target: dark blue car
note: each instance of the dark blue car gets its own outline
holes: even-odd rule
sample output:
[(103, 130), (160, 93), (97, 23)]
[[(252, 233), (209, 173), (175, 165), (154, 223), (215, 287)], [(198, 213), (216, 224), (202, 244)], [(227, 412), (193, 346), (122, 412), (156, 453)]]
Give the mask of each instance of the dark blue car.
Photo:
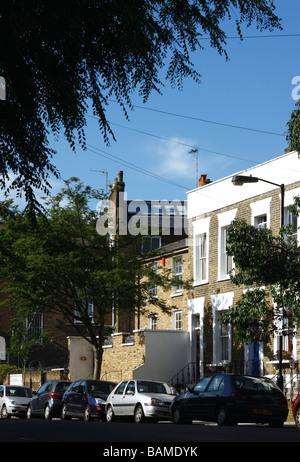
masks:
[(288, 407), (286, 398), (282, 392), (271, 379), (260, 377), (255, 377), (231, 374), (214, 374), (201, 380), (190, 390), (176, 397), (172, 403), (171, 408), (173, 423), (188, 422), (195, 420), (204, 420), (217, 422), (220, 425), (233, 425), (239, 423), (267, 423), (271, 426), (276, 427), (282, 427), (288, 415)]
[(92, 418), (105, 419), (105, 405), (107, 397), (117, 384), (112, 382), (99, 380), (91, 380), (81, 379), (72, 383), (63, 395), (62, 403), (61, 418), (65, 419), (73, 417), (83, 418), (86, 422)]
[(43, 416), (47, 419), (51, 419), (53, 417), (60, 417), (61, 411), (61, 401), (64, 393), (71, 383), (70, 381), (56, 380), (51, 380), (44, 383), (33, 397), (29, 403), (27, 409), (27, 418), (31, 418), (35, 416)]

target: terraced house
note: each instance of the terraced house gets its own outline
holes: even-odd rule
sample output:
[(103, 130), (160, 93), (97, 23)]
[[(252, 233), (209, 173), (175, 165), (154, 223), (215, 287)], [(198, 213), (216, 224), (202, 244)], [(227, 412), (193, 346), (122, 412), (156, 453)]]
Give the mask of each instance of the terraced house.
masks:
[[(226, 235), (229, 224), (235, 219), (242, 219), (257, 227), (269, 227), (275, 235), (278, 233), (282, 220), (286, 223), (291, 223), (299, 240), (299, 227), (298, 218), (290, 214), (288, 208), (293, 202), (293, 198), (300, 195), (300, 162), (297, 152), (286, 152), (283, 156), (223, 179), (209, 183), (188, 193), (188, 206), (189, 238), (191, 243), (189, 247), (190, 263), (193, 270), (193, 295), (189, 299), (189, 313), (200, 318), (199, 353), (200, 361), (199, 365), (201, 376), (213, 370), (222, 370), (261, 375), (275, 376), (278, 372), (278, 360), (275, 353), (279, 350), (279, 336), (283, 341), (282, 350), (289, 351), (293, 361), (289, 359), (283, 360), (284, 372), (290, 373), (292, 367), (297, 366), (299, 355), (299, 335), (292, 335), (291, 331), (286, 335), (275, 336), (274, 341), (269, 345), (256, 342), (243, 345), (236, 341), (231, 327), (220, 322), (220, 315), (234, 305), (241, 295), (242, 288), (231, 283), (229, 273), (234, 267), (234, 261), (226, 252)], [(254, 180), (237, 189), (231, 178), (239, 175), (251, 177)], [(297, 373), (297, 368), (293, 370), (294, 380)]]

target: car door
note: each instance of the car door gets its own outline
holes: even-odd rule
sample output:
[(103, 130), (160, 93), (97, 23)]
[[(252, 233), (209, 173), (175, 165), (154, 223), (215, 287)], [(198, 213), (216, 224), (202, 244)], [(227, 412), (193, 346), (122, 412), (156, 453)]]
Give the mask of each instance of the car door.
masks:
[(123, 410), (124, 402), (123, 398), (125, 389), (128, 382), (129, 381), (124, 381), (120, 383), (120, 384), (112, 395), (111, 398), (111, 403), (113, 407), (115, 415), (119, 415), (119, 416), (123, 415)]
[(220, 402), (222, 395), (222, 393), (225, 387), (225, 380), (224, 375), (220, 374), (216, 374), (213, 378), (207, 387), (202, 396), (202, 402), (203, 414), (204, 418), (210, 420), (214, 418), (216, 414), (216, 410)]
[(184, 413), (187, 418), (203, 420), (205, 415), (205, 410), (203, 406), (203, 402), (202, 400), (203, 394), (212, 377), (205, 377), (199, 381), (195, 386), (189, 394), (188, 392), (184, 400)]
[(49, 398), (49, 395), (53, 387), (53, 382), (47, 382), (44, 387), (42, 387), (41, 391), (37, 395), (36, 406), (37, 404), (37, 412), (42, 414), (43, 413), (44, 413), (45, 406)]
[(81, 381), (81, 380), (75, 382), (74, 383), (70, 388), (66, 394), (65, 396), (65, 400), (67, 411), (67, 412), (71, 414), (75, 414), (76, 408), (76, 397)]
[(48, 385), (48, 382), (46, 382), (38, 389), (37, 393), (33, 398), (31, 401), (31, 405), (32, 411), (33, 413), (37, 414), (42, 412), (41, 407), (41, 397), (43, 394)]
[(134, 405), (136, 401), (136, 382), (134, 381), (129, 381), (124, 391), (122, 398), (122, 415), (131, 416), (135, 415), (134, 414), (134, 410), (135, 406)]
[(73, 391), (72, 402), (73, 411), (74, 415), (81, 416), (83, 415), (85, 405), (87, 401), (86, 398), (87, 394), (86, 393), (86, 382), (87, 381), (83, 380), (78, 383), (78, 384)]

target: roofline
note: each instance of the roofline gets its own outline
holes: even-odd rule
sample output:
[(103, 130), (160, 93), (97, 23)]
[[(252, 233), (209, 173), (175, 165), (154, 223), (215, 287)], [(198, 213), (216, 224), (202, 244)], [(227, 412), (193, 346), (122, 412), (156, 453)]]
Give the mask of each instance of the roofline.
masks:
[[(267, 161), (260, 164), (257, 164), (253, 166), (238, 172), (234, 173), (222, 178), (203, 185), (203, 186), (192, 189), (194, 190), (187, 191), (187, 193), (185, 194), (189, 194), (201, 189), (201, 190), (212, 185), (214, 185), (221, 182), (231, 178), (236, 175), (241, 175), (258, 168), (266, 165), (271, 164), (271, 163), (295, 153), (297, 151), (293, 150), (286, 153), (282, 155)], [(299, 157), (300, 159), (300, 154)]]

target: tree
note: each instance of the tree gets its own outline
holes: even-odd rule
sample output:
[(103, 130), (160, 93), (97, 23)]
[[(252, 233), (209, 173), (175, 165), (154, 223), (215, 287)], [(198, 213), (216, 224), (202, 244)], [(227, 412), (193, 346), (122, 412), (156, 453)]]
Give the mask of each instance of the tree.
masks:
[(7, 214), (7, 207), (3, 209), (4, 223), (0, 230), (0, 254), (1, 258), (0, 277), (8, 282), (2, 289), (10, 294), (7, 301), (16, 313), (16, 318), (24, 321), (23, 313), (57, 312), (84, 338), (92, 345), (94, 354), (94, 378), (100, 377), (104, 339), (106, 335), (106, 325), (110, 323), (112, 310), (119, 313), (134, 313), (138, 309), (140, 313), (145, 312), (147, 300), (167, 313), (172, 307), (155, 296), (149, 296), (153, 283), (166, 289), (177, 280), (171, 278), (170, 272), (156, 274), (151, 265), (146, 264), (138, 251), (141, 247), (141, 236), (119, 236), (112, 244), (108, 235), (98, 233), (96, 227), (98, 213), (90, 208), (90, 199), (101, 198), (101, 194), (84, 185), (76, 177), (66, 181), (61, 193), (48, 199), (47, 213), (37, 217), (35, 224), (26, 213), (12, 210)]
[[(228, 227), (228, 253), (234, 257), (235, 269), (231, 275), (231, 280), (236, 284), (246, 288), (240, 300), (222, 316), (222, 323), (234, 325), (236, 337), (245, 343), (251, 340), (267, 341), (274, 332), (278, 330), (282, 320), (288, 320), (289, 329), (293, 329), (300, 325), (300, 302), (299, 298), (300, 284), (300, 249), (296, 238), (291, 236), (291, 230), (290, 226), (282, 227), (278, 236), (274, 236), (270, 229), (258, 229), (246, 223), (246, 221), (236, 220)], [(299, 215), (300, 205), (300, 198), (296, 198), (295, 203), (291, 210), (295, 215)]]
[(287, 132), (287, 139), (289, 143), (289, 147), (292, 151), (294, 150), (300, 153), (300, 108), (299, 110), (300, 104), (300, 100), (298, 100), (295, 105), (295, 107), (287, 124), (288, 129)]
[[(200, 75), (191, 62), (190, 53), (202, 48), (201, 38), (203, 34), (210, 39), (210, 45), (226, 56), (226, 34), (220, 24), (226, 20), (234, 18), (240, 38), (242, 24), (248, 26), (254, 23), (259, 30), (281, 28), (279, 19), (274, 12), (275, 8), (272, 0), (202, 0), (194, 1), (132, 0), (124, 2), (116, 0), (26, 0), (5, 0), (0, 7), (0, 76), (6, 80), (6, 101), (0, 103), (0, 174), (1, 186), (9, 192), (13, 188), (24, 192), (29, 207), (32, 211), (39, 207), (32, 188), (37, 188), (48, 192), (50, 175), (60, 175), (52, 162), (55, 153), (49, 144), (48, 136), (50, 132), (57, 135), (62, 129), (72, 148), (77, 135), (81, 145), (85, 147), (85, 130), (87, 109), (91, 107), (99, 122), (99, 128), (106, 142), (114, 138), (106, 113), (111, 97), (118, 102), (127, 118), (132, 105), (131, 96), (136, 90), (145, 102), (153, 90), (160, 93), (163, 86), (161, 70), (166, 64), (166, 77), (172, 85), (181, 88), (184, 77), (190, 77), (200, 82)], [(9, 185), (10, 172), (14, 178)]]

